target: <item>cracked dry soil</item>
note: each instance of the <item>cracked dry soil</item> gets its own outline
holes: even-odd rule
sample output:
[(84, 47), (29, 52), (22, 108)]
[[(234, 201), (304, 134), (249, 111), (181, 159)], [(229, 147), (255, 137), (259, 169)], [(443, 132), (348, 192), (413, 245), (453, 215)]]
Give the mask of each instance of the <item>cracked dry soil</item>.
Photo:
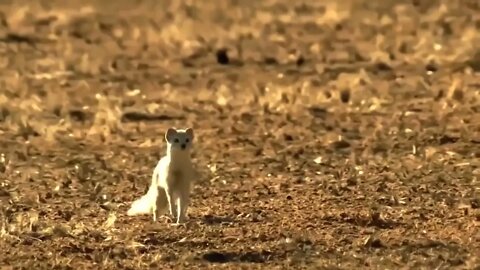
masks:
[[(0, 145), (0, 264), (3, 269), (209, 269), (479, 269), (480, 265), (480, 64), (480, 2), (438, 0), (426, 1), (290, 1), (284, 0), (250, 1), (219, 0), (205, 1), (73, 1), (5, 1), (0, 4)], [(165, 219), (154, 224), (148, 216), (126, 217), (129, 202), (146, 192), (154, 165), (166, 149), (162, 135), (169, 126), (194, 127), (197, 136), (193, 157), (201, 176), (194, 187), (188, 225), (172, 228)]]

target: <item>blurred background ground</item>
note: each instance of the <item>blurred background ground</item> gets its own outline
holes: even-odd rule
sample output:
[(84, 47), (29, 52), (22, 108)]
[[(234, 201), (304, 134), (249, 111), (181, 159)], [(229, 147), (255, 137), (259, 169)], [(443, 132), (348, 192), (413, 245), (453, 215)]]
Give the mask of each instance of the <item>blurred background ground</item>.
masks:
[[(360, 1), (297, 1), (277, 0), (255, 1), (149, 1), (1, 1), (0, 6), (0, 140), (1, 147), (0, 166), (0, 264), (5, 269), (72, 269), (209, 268), (420, 269), (478, 269), (480, 265), (480, 120), (480, 5), (479, 1)], [(165, 150), (163, 134), (168, 126), (192, 127), (196, 130), (194, 161), (202, 175), (194, 189), (187, 227), (171, 227), (165, 222), (151, 223), (151, 217), (126, 217), (128, 204), (147, 190), (153, 167)]]

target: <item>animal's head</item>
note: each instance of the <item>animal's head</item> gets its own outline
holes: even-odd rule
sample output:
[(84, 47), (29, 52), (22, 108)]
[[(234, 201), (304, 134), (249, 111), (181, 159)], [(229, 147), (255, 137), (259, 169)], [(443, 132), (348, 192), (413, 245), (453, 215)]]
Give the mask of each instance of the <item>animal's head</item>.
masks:
[(171, 152), (172, 151), (189, 151), (191, 148), (194, 137), (193, 129), (191, 128), (183, 129), (179, 129), (169, 128), (165, 134), (165, 138), (169, 146)]

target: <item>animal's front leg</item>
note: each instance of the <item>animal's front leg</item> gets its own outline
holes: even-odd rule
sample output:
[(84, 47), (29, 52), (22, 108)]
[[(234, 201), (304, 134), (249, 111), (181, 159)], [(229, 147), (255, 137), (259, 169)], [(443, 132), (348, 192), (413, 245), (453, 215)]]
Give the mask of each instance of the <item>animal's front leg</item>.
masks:
[(152, 209), (151, 208), (153, 218), (153, 222), (156, 222), (157, 220), (157, 209), (156, 204), (153, 204)]
[(168, 203), (170, 212), (171, 216), (172, 214), (173, 219), (176, 219), (177, 215), (177, 214), (174, 202), (175, 201), (174, 198), (173, 190), (169, 189), (167, 189), (165, 190)]
[(157, 217), (167, 213), (169, 209), (169, 207), (166, 192), (162, 187), (158, 188), (158, 194), (156, 202), (156, 213)]
[(177, 221), (176, 219), (177, 224), (184, 223), (186, 220), (186, 215), (187, 209), (189, 205), (189, 195), (187, 191), (182, 191), (179, 195), (178, 199), (177, 200), (177, 210), (178, 214)]

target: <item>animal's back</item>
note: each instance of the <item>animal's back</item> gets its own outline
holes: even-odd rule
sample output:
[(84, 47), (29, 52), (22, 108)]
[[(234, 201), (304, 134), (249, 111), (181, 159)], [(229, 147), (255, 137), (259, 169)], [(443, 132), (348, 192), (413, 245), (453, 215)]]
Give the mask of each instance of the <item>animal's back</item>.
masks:
[(170, 161), (169, 157), (165, 156), (163, 156), (158, 163), (155, 169), (157, 173), (157, 186), (160, 187), (165, 188), (169, 174), (169, 165)]

